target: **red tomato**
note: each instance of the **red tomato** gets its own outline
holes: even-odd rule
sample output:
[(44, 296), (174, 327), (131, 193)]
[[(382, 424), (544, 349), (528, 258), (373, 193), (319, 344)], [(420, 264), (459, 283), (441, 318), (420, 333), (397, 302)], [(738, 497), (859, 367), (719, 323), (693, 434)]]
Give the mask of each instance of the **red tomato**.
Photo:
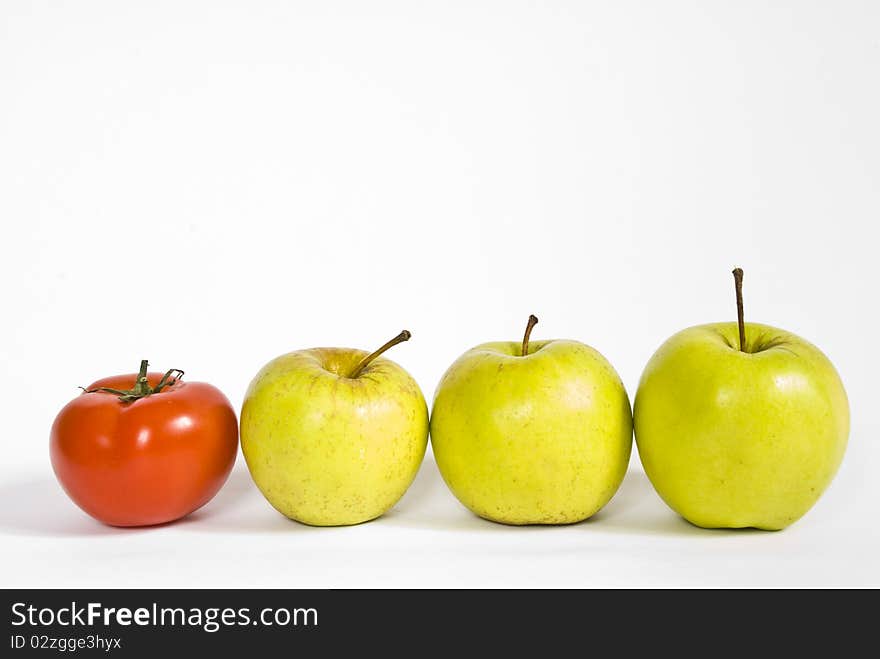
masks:
[(207, 383), (181, 381), (182, 372), (147, 373), (144, 361), (140, 373), (105, 378), (97, 381), (60, 411), (51, 429), (50, 450), (52, 465), (60, 483), (73, 501), (94, 518), (112, 526), (139, 526), (159, 524), (181, 518), (206, 504), (218, 491), (227, 479), (236, 458), (238, 439), (238, 426), (235, 412), (222, 392)]

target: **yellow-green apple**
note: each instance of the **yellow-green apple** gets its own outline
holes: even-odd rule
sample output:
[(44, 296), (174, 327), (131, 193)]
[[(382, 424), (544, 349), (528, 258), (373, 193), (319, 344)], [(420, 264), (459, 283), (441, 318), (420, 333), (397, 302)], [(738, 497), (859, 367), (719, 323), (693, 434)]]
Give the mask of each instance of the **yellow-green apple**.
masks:
[(641, 378), (634, 405), (635, 436), (640, 457), (648, 477), (661, 497), (675, 511), (696, 526), (780, 530), (805, 515), (832, 480), (843, 458), (849, 430), (849, 412), (846, 392), (834, 367), (818, 348), (794, 334), (762, 324), (744, 322), (742, 306), (742, 269), (734, 270), (739, 321), (703, 325), (686, 329), (669, 338), (650, 359)]
[(276, 358), (261, 369), (248, 388), (242, 409), (240, 434), (242, 450), (253, 479), (267, 500), (285, 516), (315, 526), (349, 525), (371, 520), (387, 512), (402, 496), (414, 479), (425, 452), (428, 433), (428, 408), (419, 386), (403, 368), (380, 355), (391, 347), (410, 338), (406, 330), (373, 353), (354, 349), (320, 348), (296, 351)]
[(629, 400), (621, 380), (609, 362), (595, 349), (573, 340), (528, 341), (537, 318), (531, 316), (522, 342), (488, 342), (469, 350), (450, 366), (437, 387), (430, 423), (432, 448), (441, 474), (454, 495), (474, 513), (489, 520), (510, 524), (564, 524), (585, 520), (603, 507), (616, 492), (626, 471), (632, 444), (632, 418)]

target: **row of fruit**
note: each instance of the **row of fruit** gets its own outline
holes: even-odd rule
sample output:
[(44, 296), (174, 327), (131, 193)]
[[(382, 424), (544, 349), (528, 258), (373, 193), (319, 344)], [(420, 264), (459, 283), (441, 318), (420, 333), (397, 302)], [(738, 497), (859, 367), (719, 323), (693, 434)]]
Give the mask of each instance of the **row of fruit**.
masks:
[(396, 504), (416, 477), (430, 435), (436, 463), (451, 492), (476, 515), (507, 524), (561, 524), (582, 521), (597, 512), (614, 496), (626, 472), (634, 433), (641, 461), (657, 492), (670, 507), (692, 523), (704, 527), (784, 528), (807, 512), (830, 483), (842, 459), (849, 431), (849, 408), (844, 388), (832, 364), (818, 348), (793, 334), (743, 320), (741, 269), (735, 271), (738, 321), (691, 327), (673, 336), (658, 349), (644, 370), (632, 409), (621, 380), (609, 362), (595, 349), (574, 340), (530, 340), (537, 318), (531, 315), (522, 341), (486, 343), (469, 350), (451, 365), (438, 385), (430, 415), (420, 387), (404, 369), (381, 354), (411, 337), (406, 330), (371, 354), (355, 349), (321, 348), (295, 351), (273, 360), (259, 371), (247, 390), (239, 422), (226, 396), (209, 384), (185, 381), (180, 370), (152, 374), (143, 360), (138, 374), (98, 379), (60, 411), (51, 430), (51, 461), (58, 479), (73, 501), (94, 518), (114, 526), (156, 525), (181, 518), (206, 504), (221, 488), (233, 467), (239, 442), (254, 482), (269, 502), (284, 515), (309, 525), (352, 525), (379, 517)]

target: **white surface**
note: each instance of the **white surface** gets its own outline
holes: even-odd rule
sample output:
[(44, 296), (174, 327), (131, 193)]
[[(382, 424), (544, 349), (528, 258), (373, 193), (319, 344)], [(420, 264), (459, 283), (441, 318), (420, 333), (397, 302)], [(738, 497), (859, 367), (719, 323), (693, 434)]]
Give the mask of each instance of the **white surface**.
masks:
[[(0, 437), (0, 586), (373, 586), (880, 585), (877, 387), (877, 251), (880, 214), (880, 5), (874, 2), (458, 3), (259, 2), (51, 3), (15, 1), (0, 4), (0, 271), (6, 313), (0, 331), (5, 429)], [(93, 523), (65, 498), (48, 467), (47, 435), (54, 414), (82, 385), (102, 375), (132, 371), (142, 357), (221, 387), (237, 407), (257, 368), (280, 352), (316, 345), (375, 347), (407, 326), (415, 337), (391, 356), (413, 373), (428, 397), (449, 362), (475, 342), (518, 338), (529, 312), (542, 318), (533, 336), (578, 338), (601, 350), (620, 372), (632, 397), (643, 364), (664, 338), (687, 325), (734, 317), (730, 267), (745, 268), (746, 317), (792, 330), (819, 345), (839, 368), (850, 395), (853, 422), (848, 454), (834, 484), (806, 518), (782, 533), (700, 531), (665, 509), (639, 470), (637, 457), (617, 498), (591, 522), (564, 528), (508, 528), (475, 519), (449, 495), (429, 458), (405, 500), (380, 521), (345, 529), (310, 529), (279, 517), (259, 496), (240, 461), (228, 485), (208, 507), (177, 525), (121, 532)]]

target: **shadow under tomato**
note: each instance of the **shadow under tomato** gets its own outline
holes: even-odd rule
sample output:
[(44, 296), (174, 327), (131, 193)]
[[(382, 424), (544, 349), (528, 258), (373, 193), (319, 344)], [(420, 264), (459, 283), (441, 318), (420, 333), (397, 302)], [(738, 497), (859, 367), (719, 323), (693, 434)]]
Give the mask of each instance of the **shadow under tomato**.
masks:
[(0, 533), (17, 536), (70, 537), (108, 536), (122, 536), (148, 532), (158, 529), (187, 526), (193, 523), (210, 523), (219, 516), (235, 510), (250, 493), (259, 496), (245, 468), (233, 470), (226, 484), (211, 501), (200, 509), (181, 519), (162, 524), (139, 527), (114, 527), (98, 522), (77, 507), (66, 495), (51, 474), (44, 477), (37, 476), (0, 482), (0, 501), (4, 502), (0, 509)]
[(54, 478), (50, 475), (45, 477), (34, 477), (18, 480), (8, 480), (0, 483), (0, 501), (4, 502), (0, 508), (0, 532), (15, 536), (74, 537), (102, 536), (127, 533), (132, 530), (107, 526), (91, 518), (68, 499)]

